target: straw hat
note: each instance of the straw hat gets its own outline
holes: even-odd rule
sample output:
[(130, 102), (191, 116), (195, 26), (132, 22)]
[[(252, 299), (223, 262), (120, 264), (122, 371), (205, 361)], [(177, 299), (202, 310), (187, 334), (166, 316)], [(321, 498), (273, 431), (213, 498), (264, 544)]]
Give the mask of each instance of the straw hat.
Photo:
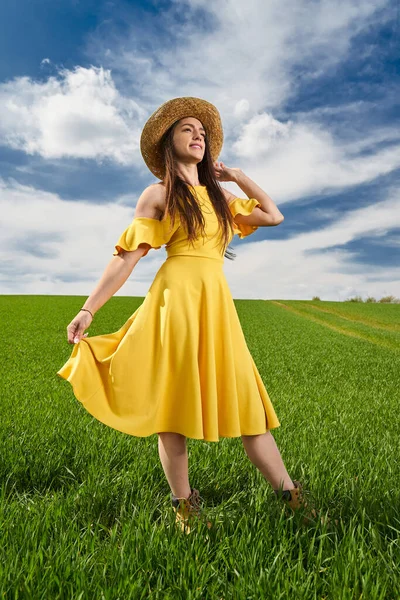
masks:
[(150, 117), (145, 124), (141, 135), (140, 144), (141, 153), (147, 166), (154, 175), (159, 179), (163, 179), (165, 175), (165, 167), (161, 149), (161, 138), (171, 125), (177, 121), (185, 117), (194, 117), (201, 121), (206, 131), (207, 140), (213, 161), (217, 160), (221, 150), (223, 142), (223, 129), (220, 114), (214, 105), (202, 99), (193, 97), (179, 97), (168, 101), (161, 105)]

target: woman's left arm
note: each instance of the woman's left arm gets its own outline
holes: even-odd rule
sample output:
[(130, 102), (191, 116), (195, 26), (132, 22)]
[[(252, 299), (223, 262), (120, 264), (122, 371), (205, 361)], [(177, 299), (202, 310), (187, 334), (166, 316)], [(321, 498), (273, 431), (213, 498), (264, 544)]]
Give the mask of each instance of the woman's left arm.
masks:
[(261, 210), (268, 215), (268, 219), (270, 223), (279, 224), (284, 220), (284, 217), (268, 194), (263, 190), (239, 168), (229, 168), (221, 162), (215, 162), (214, 165), (216, 177), (219, 181), (231, 181), (237, 184), (240, 188), (249, 198), (253, 198), (259, 201), (261, 205), (260, 211)]
[(274, 221), (279, 222), (283, 221), (284, 217), (268, 194), (264, 191), (240, 169), (237, 169), (234, 180), (233, 180), (249, 198), (254, 198), (260, 202), (262, 210), (270, 216)]

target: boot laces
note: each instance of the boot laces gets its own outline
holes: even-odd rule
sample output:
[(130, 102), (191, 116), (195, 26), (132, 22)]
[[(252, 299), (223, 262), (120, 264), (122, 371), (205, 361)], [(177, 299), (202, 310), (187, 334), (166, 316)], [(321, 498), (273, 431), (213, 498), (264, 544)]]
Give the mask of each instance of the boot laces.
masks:
[(202, 498), (201, 498), (198, 490), (194, 489), (192, 493), (189, 497), (190, 507), (196, 512), (200, 512), (201, 510), (201, 506)]
[(200, 516), (201, 512), (201, 505), (202, 499), (200, 495), (198, 490), (192, 489), (191, 493), (188, 498), (179, 498), (178, 512), (184, 512), (187, 516), (191, 515)]
[(297, 506), (294, 506), (295, 510), (299, 509), (307, 516), (315, 519), (317, 515), (317, 512), (314, 506), (315, 504), (315, 500), (312, 495), (309, 491), (304, 489), (301, 483), (297, 481), (294, 481), (295, 489), (294, 491), (297, 502)]

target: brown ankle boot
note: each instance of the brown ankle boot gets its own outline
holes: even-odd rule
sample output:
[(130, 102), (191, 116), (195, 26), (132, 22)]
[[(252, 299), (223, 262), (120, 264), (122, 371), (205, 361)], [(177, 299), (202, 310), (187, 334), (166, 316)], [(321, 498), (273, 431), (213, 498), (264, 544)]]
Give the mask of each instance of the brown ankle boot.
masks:
[[(171, 494), (172, 498), (172, 504), (176, 517), (176, 523), (184, 533), (189, 534), (191, 531), (191, 526), (196, 519), (204, 522), (201, 509), (201, 498), (197, 489), (191, 488), (191, 492), (188, 498), (180, 498)], [(209, 521), (206, 521), (207, 527), (210, 529), (212, 525)]]
[(305, 493), (300, 482), (296, 481), (292, 481), (295, 487), (289, 490), (281, 490), (275, 491), (275, 494), (283, 500), (286, 506), (296, 513), (302, 516), (303, 524), (310, 524), (315, 523), (318, 517), (317, 512), (310, 504), (305, 497)]

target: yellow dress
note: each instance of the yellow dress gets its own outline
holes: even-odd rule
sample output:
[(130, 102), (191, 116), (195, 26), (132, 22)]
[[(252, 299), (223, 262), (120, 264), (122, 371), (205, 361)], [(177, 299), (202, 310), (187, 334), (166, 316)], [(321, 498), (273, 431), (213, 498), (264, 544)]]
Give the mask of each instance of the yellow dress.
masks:
[[(223, 269), (224, 257), (220, 243), (218, 221), (205, 186), (192, 186), (204, 216), (206, 237), (199, 235), (193, 246), (188, 244), (184, 229), (176, 216), (173, 230), (169, 231), (170, 217), (164, 222), (151, 218), (137, 216), (121, 235), (115, 247), (114, 256), (122, 249), (135, 250), (141, 242), (157, 249), (166, 244), (167, 257), (157, 273), (142, 304), (117, 332), (83, 338), (73, 348), (71, 356), (57, 374), (71, 384), (75, 396), (90, 414), (106, 425), (130, 435), (144, 437), (163, 431), (176, 432), (191, 438), (217, 442), (220, 437), (238, 437), (242, 435), (261, 434), (280, 425), (273, 406), (247, 345)], [(236, 198), (229, 204), (232, 214), (249, 215), (259, 203), (256, 199)], [(257, 230), (256, 226), (235, 224), (234, 232), (242, 238)]]

